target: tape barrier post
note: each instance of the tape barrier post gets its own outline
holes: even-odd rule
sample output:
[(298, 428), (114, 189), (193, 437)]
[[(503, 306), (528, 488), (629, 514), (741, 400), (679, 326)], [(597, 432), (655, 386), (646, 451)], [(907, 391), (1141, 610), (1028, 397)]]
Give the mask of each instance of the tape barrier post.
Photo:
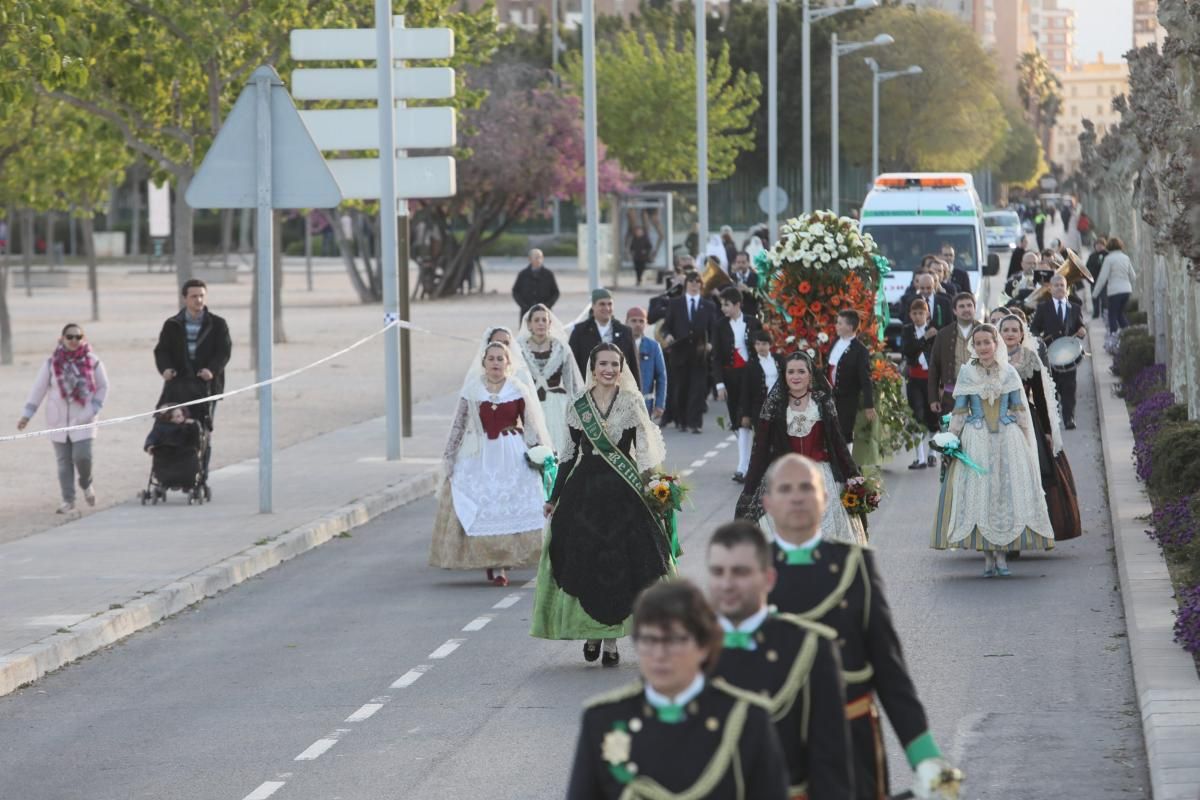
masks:
[(256, 263), (258, 287), (257, 298), (257, 377), (262, 386), (259, 391), (259, 511), (265, 515), (273, 512), (273, 390), (269, 382), (273, 369), (273, 223), (272, 192), (271, 85), (269, 75), (257, 74), (255, 80), (255, 94), (257, 118), (256, 135)]

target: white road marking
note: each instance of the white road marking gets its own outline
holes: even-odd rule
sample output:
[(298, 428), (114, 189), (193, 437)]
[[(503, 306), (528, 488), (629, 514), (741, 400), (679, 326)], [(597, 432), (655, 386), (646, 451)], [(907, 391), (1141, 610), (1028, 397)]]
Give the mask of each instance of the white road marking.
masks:
[(688, 465), (693, 468), (699, 468), (704, 466), (707, 460), (704, 459), (699, 459)]
[(705, 453), (704, 456), (707, 459), (712, 458), (718, 455), (717, 450), (713, 450)]
[(384, 706), (382, 703), (366, 703), (351, 715), (345, 719), (345, 723), (350, 723), (359, 722), (367, 719), (373, 715)]
[(736, 440), (736, 434), (731, 434), (727, 437), (726, 441), (731, 442), (735, 442)]
[(390, 685), (390, 688), (407, 688), (417, 681), (424, 673), (431, 669), (431, 665), (421, 665), (410, 670)]
[(486, 626), (495, 616), (489, 614), (478, 617), (470, 622), (462, 628), (462, 632), (471, 632), (480, 630)]
[(447, 657), (460, 647), (466, 640), (464, 639), (449, 639), (427, 657), (431, 660), (443, 659)]
[(297, 761), (306, 760), (314, 760), (326, 752), (337, 743), (337, 738), (323, 738), (318, 740), (311, 745), (293, 760)]
[(681, 472), (681, 477), (687, 477), (693, 474), (694, 470), (690, 469), (686, 469)]
[(522, 595), (518, 594), (509, 594), (491, 607), (494, 609), (505, 609), (511, 607), (521, 600)]
[(266, 781), (249, 794), (242, 800), (266, 800), (272, 796), (276, 791), (286, 784), (282, 781)]
[(727, 448), (731, 443), (727, 441), (723, 441), (714, 446), (718, 449), (722, 449)]
[(537, 586), (537, 579), (535, 578), (529, 581), (525, 584), (524, 584), (522, 588), (529, 589), (535, 589)]

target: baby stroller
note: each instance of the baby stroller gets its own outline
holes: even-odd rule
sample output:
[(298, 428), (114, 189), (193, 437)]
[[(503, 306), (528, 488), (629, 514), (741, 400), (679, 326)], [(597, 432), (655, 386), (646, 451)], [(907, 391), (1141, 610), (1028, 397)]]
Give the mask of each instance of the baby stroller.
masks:
[(146, 489), (140, 493), (141, 504), (166, 502), (168, 491), (176, 490), (187, 493), (188, 504), (201, 504), (211, 500), (211, 490), (207, 484), (206, 463), (205, 455), (209, 445), (207, 432), (203, 424), (186, 416), (181, 408), (157, 417), (154, 427), (146, 441), (145, 448), (152, 458), (152, 466)]

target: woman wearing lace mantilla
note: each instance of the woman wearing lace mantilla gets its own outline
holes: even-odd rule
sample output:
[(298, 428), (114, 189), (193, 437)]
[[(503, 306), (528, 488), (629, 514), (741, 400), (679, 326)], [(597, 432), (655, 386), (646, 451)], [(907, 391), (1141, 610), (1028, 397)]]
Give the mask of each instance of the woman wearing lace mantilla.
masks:
[(550, 443), (534, 390), (513, 376), (514, 358), (505, 344), (485, 341), (465, 379), (444, 456), (445, 478), (439, 494), (439, 504), (432, 537), (429, 564), (447, 569), (487, 569), (487, 578), (500, 587), (509, 585), (505, 569), (534, 566), (541, 550), (543, 492), (541, 475), (526, 459), (527, 448)]
[(1031, 414), (1035, 443), (1037, 448), (1041, 482), (1056, 543), (1081, 536), (1081, 520), (1072, 470), (1063, 448), (1060, 413), (1055, 397), (1055, 389), (1048, 368), (1041, 358), (1036, 337), (1030, 336), (1023, 320), (1016, 315), (1007, 315), (1000, 321), (999, 330), (1007, 349), (1009, 361), (1020, 375)]
[(931, 546), (937, 549), (958, 548), (982, 551), (985, 557), (985, 577), (1009, 575), (1006, 553), (1017, 550), (1053, 549), (1054, 537), (1041, 485), (1035, 435), (1020, 375), (1010, 363), (996, 328), (988, 324), (977, 325), (971, 336), (972, 358), (960, 368), (953, 393), (955, 400), (950, 432), (959, 438), (961, 451), (969, 462), (952, 457), (943, 480)]
[(842, 435), (831, 394), (823, 376), (807, 353), (799, 351), (786, 356), (782, 378), (769, 393), (756, 422), (750, 465), (742, 493), (737, 503), (736, 516), (756, 520), (768, 533), (772, 531), (770, 519), (764, 515), (761, 502), (764, 475), (769, 465), (783, 454), (798, 453), (816, 461), (824, 474), (826, 493), (826, 510), (821, 526), (822, 536), (834, 541), (866, 546), (867, 540), (862, 515), (848, 513), (840, 500), (847, 479), (861, 475)]
[(584, 640), (584, 659), (591, 662), (603, 656), (603, 666), (616, 666), (619, 662), (616, 639), (628, 635), (634, 601), (643, 589), (675, 571), (668, 531), (644, 500), (643, 474), (659, 467), (666, 453), (660, 431), (648, 418), (643, 398), (617, 345), (599, 344), (589, 355), (587, 389), (573, 401), (566, 414), (569, 435), (552, 495), (545, 508), (550, 520), (539, 566), (532, 635), (544, 639)]
[(524, 316), (518, 343), (533, 380), (555, 451), (559, 453), (564, 451), (568, 438), (566, 415), (571, 402), (581, 392), (583, 382), (568, 343), (568, 338), (560, 322), (545, 305), (535, 304)]

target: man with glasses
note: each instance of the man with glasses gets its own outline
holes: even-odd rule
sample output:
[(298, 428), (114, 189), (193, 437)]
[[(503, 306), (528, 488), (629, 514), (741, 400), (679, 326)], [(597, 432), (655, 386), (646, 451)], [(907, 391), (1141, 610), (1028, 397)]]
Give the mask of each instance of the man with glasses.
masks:
[(888, 778), (877, 698), (882, 704), (914, 772), (913, 795), (918, 798), (940, 798), (939, 788), (955, 786), (961, 776), (945, 761), (928, 728), (927, 717), (908, 672), (873, 555), (870, 549), (825, 539), (820, 528), (826, 497), (822, 474), (813, 461), (791, 453), (775, 461), (765, 472), (763, 506), (775, 529), (772, 560), (779, 578), (768, 599), (781, 612), (828, 625), (837, 631), (847, 691), (846, 713), (852, 738), (855, 797), (859, 800), (880, 800), (888, 795)]
[(814, 800), (838, 800), (853, 797), (853, 777), (849, 730), (845, 714), (845, 687), (833, 628), (771, 611), (767, 598), (779, 574), (771, 562), (772, 549), (762, 531), (750, 521), (740, 520), (720, 526), (710, 540), (707, 555), (709, 597), (724, 632), (724, 645), (715, 672), (731, 684), (766, 697), (788, 764), (791, 796)]
[(950, 243), (942, 243), (940, 250), (940, 258), (949, 268), (949, 282), (953, 284), (957, 292), (972, 292), (971, 282), (968, 273), (956, 264), (956, 249)]

